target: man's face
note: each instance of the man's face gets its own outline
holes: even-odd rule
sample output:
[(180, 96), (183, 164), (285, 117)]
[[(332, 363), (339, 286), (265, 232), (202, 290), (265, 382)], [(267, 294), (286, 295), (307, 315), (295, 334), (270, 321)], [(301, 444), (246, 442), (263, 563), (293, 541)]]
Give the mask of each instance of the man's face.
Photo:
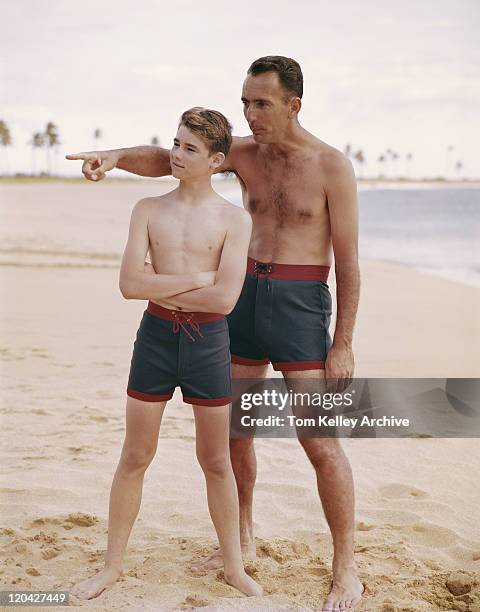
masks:
[(190, 179), (212, 174), (215, 167), (213, 161), (214, 155), (211, 155), (205, 143), (200, 137), (193, 133), (186, 127), (181, 125), (178, 129), (173, 145), (170, 151), (170, 159), (173, 177), (180, 179)]
[(280, 83), (276, 72), (272, 71), (260, 74), (256, 76), (248, 75), (244, 82), (242, 92), (242, 99), (245, 117), (253, 134), (255, 141), (264, 144), (274, 143), (281, 140), (291, 118), (290, 113), (290, 105), (285, 90)]

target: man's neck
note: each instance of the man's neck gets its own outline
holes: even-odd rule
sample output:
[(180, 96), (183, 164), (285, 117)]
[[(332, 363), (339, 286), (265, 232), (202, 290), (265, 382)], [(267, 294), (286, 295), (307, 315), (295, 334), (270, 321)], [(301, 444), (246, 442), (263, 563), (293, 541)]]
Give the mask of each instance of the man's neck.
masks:
[(213, 191), (211, 183), (211, 176), (195, 179), (185, 180), (181, 180), (178, 187), (178, 197), (187, 204), (192, 205), (200, 203), (211, 195)]
[(297, 122), (290, 124), (277, 142), (271, 143), (266, 146), (269, 152), (270, 152), (274, 155), (288, 156), (297, 152), (303, 148), (311, 135)]

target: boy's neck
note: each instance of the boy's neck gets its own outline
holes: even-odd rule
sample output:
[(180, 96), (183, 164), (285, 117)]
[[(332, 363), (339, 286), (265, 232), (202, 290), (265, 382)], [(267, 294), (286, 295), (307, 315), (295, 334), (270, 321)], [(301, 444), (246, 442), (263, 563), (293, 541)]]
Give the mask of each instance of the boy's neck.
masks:
[(178, 196), (184, 201), (189, 204), (201, 203), (201, 201), (212, 193), (211, 176), (207, 176), (196, 179), (185, 180), (181, 180), (178, 187)]

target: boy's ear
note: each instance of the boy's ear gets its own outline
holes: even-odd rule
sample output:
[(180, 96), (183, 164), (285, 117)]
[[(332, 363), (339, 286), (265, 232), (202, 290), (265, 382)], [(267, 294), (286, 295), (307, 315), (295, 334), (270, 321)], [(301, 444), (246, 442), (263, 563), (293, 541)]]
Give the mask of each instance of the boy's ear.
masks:
[(218, 152), (213, 155), (211, 163), (213, 168), (216, 169), (221, 166), (224, 162), (226, 157), (225, 158), (225, 154), (221, 152)]

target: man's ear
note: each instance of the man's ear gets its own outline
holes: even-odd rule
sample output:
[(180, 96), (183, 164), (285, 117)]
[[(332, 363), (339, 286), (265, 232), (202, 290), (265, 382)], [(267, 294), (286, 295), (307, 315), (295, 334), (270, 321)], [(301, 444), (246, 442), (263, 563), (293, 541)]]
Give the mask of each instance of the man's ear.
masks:
[(211, 163), (212, 168), (215, 169), (219, 168), (224, 162), (226, 157), (225, 158), (225, 154), (221, 152), (217, 152), (212, 156)]
[(289, 118), (292, 118), (297, 115), (300, 111), (302, 103), (300, 98), (299, 97), (295, 97), (290, 100), (290, 103)]

